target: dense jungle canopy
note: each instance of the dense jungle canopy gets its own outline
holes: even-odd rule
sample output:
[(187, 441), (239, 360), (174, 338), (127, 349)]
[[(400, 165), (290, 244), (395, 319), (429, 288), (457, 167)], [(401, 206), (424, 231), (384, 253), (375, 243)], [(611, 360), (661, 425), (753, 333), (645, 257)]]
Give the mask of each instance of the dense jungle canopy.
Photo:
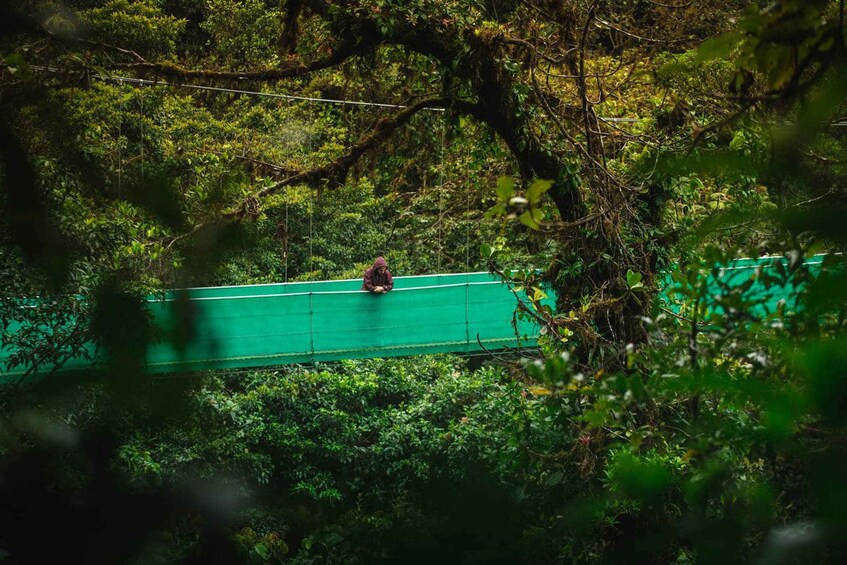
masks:
[[(56, 554), (86, 563), (298, 563), (845, 562), (847, 558), (847, 272), (844, 268), (847, 62), (843, 0), (526, 0), (21, 0), (0, 2), (0, 317), (9, 368), (29, 367), (22, 378), (0, 385), (0, 562), (41, 562)], [(157, 335), (142, 300), (170, 288), (358, 278), (378, 254), (385, 256), (395, 276), (491, 270), (530, 302), (515, 315), (533, 318), (543, 329), (538, 348), (472, 359), (452, 355), (150, 377), (143, 364), (146, 343), (167, 338), (183, 343), (195, 335), (189, 315), (179, 336)], [(734, 258), (773, 256), (774, 266), (742, 285), (707, 285)], [(89, 342), (106, 354), (94, 371), (70, 375), (60, 370), (69, 359), (90, 356)], [(773, 308), (762, 296), (762, 287), (791, 297)], [(556, 290), (557, 309), (541, 305), (544, 287)]]

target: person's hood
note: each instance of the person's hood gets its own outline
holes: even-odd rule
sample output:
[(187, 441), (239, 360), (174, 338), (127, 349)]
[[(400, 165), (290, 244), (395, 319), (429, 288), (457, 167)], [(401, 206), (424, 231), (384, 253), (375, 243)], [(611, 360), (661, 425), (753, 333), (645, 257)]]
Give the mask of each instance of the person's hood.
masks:
[(375, 270), (381, 267), (387, 267), (387, 263), (385, 259), (381, 256), (376, 258), (373, 265), (373, 269)]

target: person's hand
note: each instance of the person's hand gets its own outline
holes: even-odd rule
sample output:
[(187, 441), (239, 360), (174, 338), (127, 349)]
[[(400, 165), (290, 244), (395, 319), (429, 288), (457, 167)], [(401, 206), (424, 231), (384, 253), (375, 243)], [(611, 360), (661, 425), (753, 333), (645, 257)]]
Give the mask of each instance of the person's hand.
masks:
[(384, 293), (384, 287), (380, 286), (376, 286), (378, 287), (375, 287), (374, 292), (378, 294)]

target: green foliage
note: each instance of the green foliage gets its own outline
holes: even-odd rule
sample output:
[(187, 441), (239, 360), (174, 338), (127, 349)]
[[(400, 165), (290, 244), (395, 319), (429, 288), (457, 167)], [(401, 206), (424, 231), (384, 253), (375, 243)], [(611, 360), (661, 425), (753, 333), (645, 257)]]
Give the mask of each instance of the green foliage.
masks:
[(89, 31), (97, 36), (103, 42), (120, 45), (126, 49), (131, 49), (146, 56), (161, 58), (172, 58), (176, 53), (176, 44), (186, 25), (185, 21), (168, 15), (162, 12), (158, 3), (154, 0), (110, 0), (100, 7), (96, 7), (80, 12), (80, 19), (90, 27)]
[[(587, 562), (844, 561), (845, 293), (843, 203), (845, 139), (823, 125), (842, 114), (845, 90), (841, 4), (787, 0), (738, 13), (734, 1), (672, 6), (654, 2), (594, 3), (540, 3), (382, 0), (310, 5), (300, 16), (295, 56), (282, 61), (280, 24), (293, 2), (80, 1), (35, 3), (40, 17), (3, 29), (2, 164), (2, 345), (17, 348), (8, 365), (50, 366), (90, 353), (83, 345), (93, 337), (113, 355), (98, 384), (9, 388), (0, 431), (4, 506), (0, 552), (38, 562), (45, 544), (30, 544), (31, 533), (50, 530), (70, 561), (212, 560), (258, 562)], [(520, 298), (519, 316), (543, 323), (543, 359), (470, 372), (452, 357), (348, 363), (286, 370), (145, 381), (140, 362), (148, 335), (138, 296), (167, 287), (355, 277), (383, 252), (397, 275), (495, 268)], [(444, 114), (422, 113), (363, 156), (342, 177), (273, 189), (282, 179), (339, 160), (386, 115), (376, 110), (98, 81), (90, 71), (133, 69), (138, 57), (212, 70), (294, 69), (337, 52), (337, 39), (377, 41), (379, 48), (322, 71), (272, 83), (238, 81), (246, 88), (307, 96), (404, 102), (438, 92), (458, 102)], [(785, 256), (771, 268), (728, 283), (721, 265), (764, 252)], [(581, 217), (563, 218), (553, 200), (572, 193)], [(820, 249), (831, 252), (818, 273), (802, 262)], [(551, 281), (561, 299), (557, 311), (544, 301)], [(78, 543), (96, 526), (101, 533), (97, 547)], [(659, 286), (672, 288), (669, 304), (652, 299)], [(638, 118), (611, 125), (592, 116)], [(140, 516), (137, 527), (126, 527), (128, 510)], [(35, 69), (56, 64), (63, 72), (47, 75)], [(508, 95), (485, 107), (501, 86)], [(668, 40), (630, 43), (639, 36)]]
[(213, 51), (216, 57), (238, 68), (248, 68), (252, 66), (271, 66), (278, 61), (279, 54), (275, 42), (270, 38), (274, 38), (279, 34), (278, 29), (281, 16), (279, 11), (272, 9), (262, 0), (235, 1), (231, 0), (205, 0), (204, 5), (205, 18), (200, 27), (210, 35), (213, 45)]
[(626, 279), (627, 285), (630, 290), (635, 290), (644, 288), (644, 285), (642, 281), (643, 276), (639, 273), (636, 273), (629, 270), (626, 275)]
[[(576, 368), (568, 355), (556, 355), (526, 367), (543, 386), (537, 393), (557, 404), (567, 417), (582, 422), (586, 429), (579, 441), (588, 446), (601, 441), (609, 449), (604, 471), (605, 492), (592, 495), (592, 529), (604, 545), (577, 550), (623, 557), (635, 538), (651, 540), (639, 546), (645, 558), (677, 559), (693, 553), (702, 559), (731, 554), (750, 558), (775, 552), (774, 540), (762, 543), (766, 532), (780, 524), (807, 519), (811, 501), (801, 484), (844, 456), (840, 447), (823, 448), (829, 454), (819, 459), (810, 454), (832, 434), (838, 435), (843, 422), (835, 415), (840, 405), (842, 363), (833, 353), (839, 341), (818, 340), (817, 331), (841, 333), (839, 314), (824, 317), (795, 303), (775, 303), (770, 294), (775, 288), (797, 290), (809, 283), (809, 269), (796, 260), (779, 262), (746, 280), (723, 284), (717, 282), (723, 265), (737, 250), (704, 249), (702, 260), (672, 274), (679, 287), (673, 304), (654, 306), (653, 317), (646, 320), (652, 336), (650, 344), (625, 348), (625, 369), (614, 371)], [(823, 509), (817, 520), (840, 525), (844, 512)], [(812, 336), (801, 330), (811, 317), (820, 320)], [(832, 540), (822, 543), (832, 549), (821, 558), (837, 559), (838, 551)], [(586, 518), (579, 504), (571, 505), (573, 520)], [(686, 534), (669, 535), (685, 525)], [(797, 556), (799, 549), (792, 548), (786, 558)], [(828, 267), (843, 269), (840, 259)], [(813, 368), (804, 364), (813, 358), (818, 360)]]
[[(316, 501), (339, 501), (363, 495), (387, 479), (400, 485), (430, 479), (433, 473), (444, 473), (471, 457), (481, 464), (492, 464), (509, 459), (497, 446), (504, 439), (492, 419), (501, 417), (517, 389), (499, 384), (501, 376), (489, 371), (466, 375), (458, 371), (453, 360), (426, 359), (418, 362), (384, 360), (375, 373), (368, 363), (344, 362), (337, 370), (320, 372), (298, 371), (274, 375), (233, 376), (208, 382), (195, 398), (199, 408), (193, 427), (199, 440), (186, 443), (185, 428), (174, 429), (173, 433), (139, 440), (149, 442), (145, 448), (133, 447), (143, 467), (150, 453), (171, 474), (215, 473), (225, 470), (253, 485), (273, 485), (274, 489)], [(446, 469), (431, 467), (443, 459)]]
[[(406, 520), (416, 517), (421, 538), (439, 535), (439, 523), (446, 518), (438, 506), (451, 500), (453, 490), (479, 478), (515, 504), (515, 481), (524, 482), (521, 462), (528, 453), (515, 434), (533, 434), (536, 443), (554, 441), (552, 413), (536, 419), (531, 408), (538, 403), (521, 396), (521, 387), (490, 367), (469, 373), (452, 357), (431, 357), (411, 360), (352, 361), (317, 370), (293, 369), (285, 372), (224, 375), (210, 379), (188, 399), (197, 406), (189, 421), (147, 433), (133, 434), (121, 448), (118, 464), (138, 481), (161, 480), (172, 484), (222, 474), (245, 490), (258, 492), (262, 499), (291, 501), (278, 509), (243, 516), (234, 539), (252, 561), (268, 551), (280, 557), (291, 548), (284, 532), (290, 529), (309, 535), (297, 549), (297, 563), (309, 556), (335, 560), (367, 562), (371, 551), (397, 552), (401, 547), (391, 533)], [(263, 534), (262, 521), (280, 511), (285, 524)], [(443, 485), (433, 499), (425, 493), (433, 485)], [(468, 549), (480, 541), (470, 539)]]
[(538, 230), (547, 213), (541, 205), (542, 196), (553, 187), (553, 181), (537, 179), (527, 187), (525, 197), (515, 195), (515, 184), (511, 177), (503, 176), (498, 178), (496, 191), (499, 202), (486, 213), (486, 217), (495, 217), (499, 215), (504, 215), (506, 219), (517, 219), (524, 225), (533, 230)]
[(246, 527), (235, 535), (235, 543), (237, 544), (246, 563), (257, 563), (278, 562), (282, 560), (288, 552), (288, 546), (276, 533), (269, 533), (259, 536), (251, 527)]

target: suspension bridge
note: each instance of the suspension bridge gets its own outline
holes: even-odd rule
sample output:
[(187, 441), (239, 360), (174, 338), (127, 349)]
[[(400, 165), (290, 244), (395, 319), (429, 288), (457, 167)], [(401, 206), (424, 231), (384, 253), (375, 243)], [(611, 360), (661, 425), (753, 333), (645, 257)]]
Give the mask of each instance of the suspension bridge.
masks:
[[(379, 296), (360, 290), (360, 279), (181, 289), (146, 299), (157, 337), (146, 346), (146, 368), (149, 373), (187, 372), (222, 369), (251, 368), (363, 358), (376, 358), (441, 353), (474, 353), (512, 348), (536, 347), (541, 328), (529, 317), (517, 316), (518, 300), (528, 300), (491, 273), (466, 273), (395, 277), (395, 290)], [(762, 270), (786, 261), (780, 258), (738, 259), (720, 270), (716, 280), (707, 280), (711, 295), (755, 283), (744, 291), (760, 295), (759, 306), (773, 310), (780, 301), (795, 295), (791, 287), (756, 284)], [(13, 348), (0, 349), (0, 378), (9, 379), (25, 375), (31, 366), (7, 367)], [(64, 363), (62, 370), (87, 369), (93, 365), (81, 356)], [(822, 255), (807, 259), (806, 265), (813, 273), (820, 269)], [(672, 307), (672, 281), (665, 281), (664, 301)], [(551, 294), (541, 302), (554, 307), (556, 297)], [(22, 326), (12, 322), (5, 333), (20, 331)], [(89, 351), (98, 363), (96, 352), (92, 344)]]
[[(537, 325), (516, 315), (516, 296), (505, 283), (488, 273), (463, 273), (422, 276), (396, 277), (394, 290), (381, 296), (360, 290), (361, 279), (182, 289), (167, 292), (164, 297), (146, 299), (158, 339), (147, 345), (146, 366), (150, 373), (179, 372), (268, 366), (359, 358), (390, 357), (449, 352), (466, 353), (535, 346), (540, 331)], [(24, 375), (31, 367), (23, 366), (8, 369), (7, 362), (13, 350), (5, 347), (0, 353), (0, 376), (11, 377)], [(80, 357), (68, 360), (62, 370), (91, 368), (91, 363)], [(20, 330), (21, 326), (12, 324), (7, 332)], [(96, 352), (92, 344), (88, 351), (96, 358)], [(544, 301), (552, 306), (553, 298)]]

